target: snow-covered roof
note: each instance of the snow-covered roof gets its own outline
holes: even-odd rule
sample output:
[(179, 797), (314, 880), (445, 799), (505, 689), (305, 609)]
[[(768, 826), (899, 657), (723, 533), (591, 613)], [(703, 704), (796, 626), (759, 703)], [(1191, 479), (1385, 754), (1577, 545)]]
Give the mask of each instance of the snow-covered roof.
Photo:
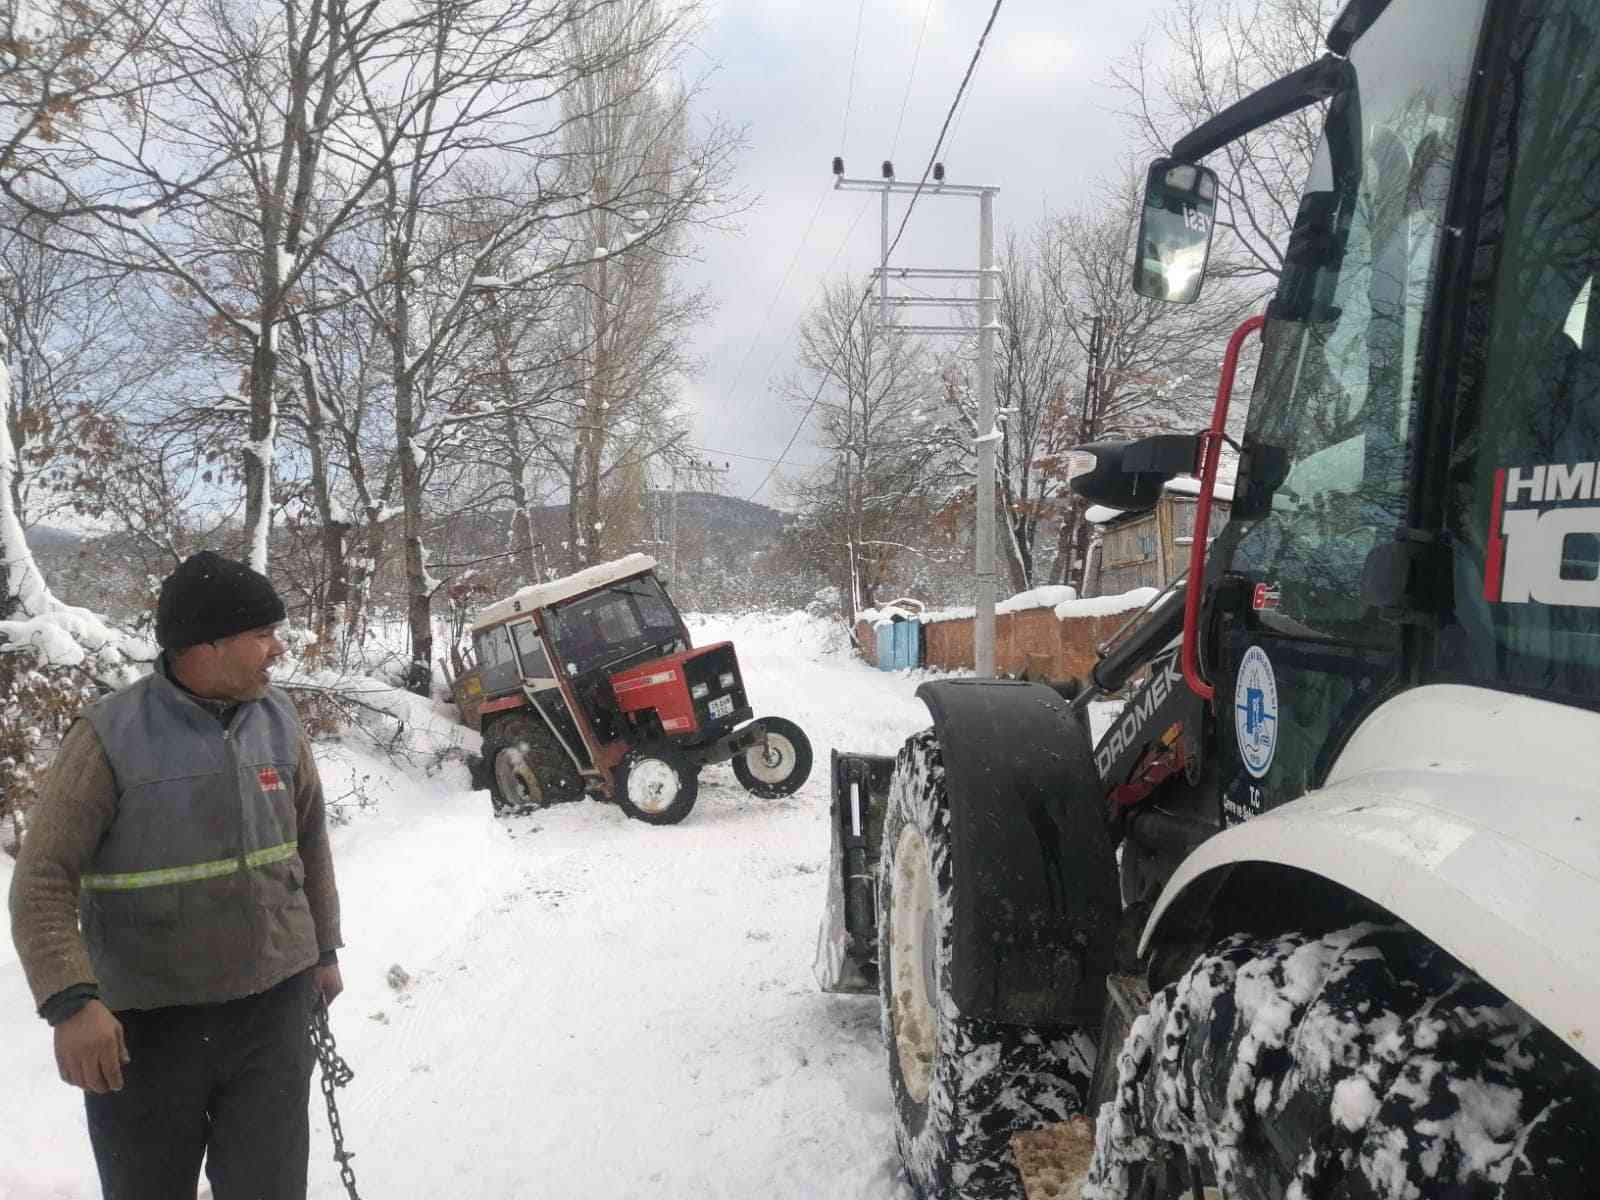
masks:
[(1151, 587), (1133, 589), (1121, 594), (1070, 600), (1055, 606), (1054, 615), (1060, 619), (1108, 616), (1144, 608), (1159, 594), (1158, 589)]
[[(1101, 505), (1093, 505), (1085, 511), (1085, 520), (1092, 524), (1105, 524), (1118, 519), (1132, 512), (1142, 515), (1145, 510), (1121, 510)], [(1200, 491), (1200, 481), (1192, 476), (1180, 476), (1166, 482), (1163, 489), (1165, 493), (1197, 497)], [(1216, 500), (1227, 503), (1233, 500), (1234, 488), (1232, 480), (1219, 477), (1214, 487), (1213, 494)]]
[(509, 597), (490, 605), (480, 612), (473, 626), (474, 631), (499, 623), (519, 614), (528, 613), (616, 582), (654, 570), (656, 563), (652, 557), (635, 553), (611, 562), (595, 565), (570, 575), (548, 582), (526, 586)]
[[(1191, 476), (1180, 476), (1167, 482), (1164, 490), (1170, 493), (1192, 496), (1198, 496), (1200, 491), (1200, 480)], [(1214, 499), (1232, 502), (1234, 489), (1232, 482), (1218, 478), (1214, 488)]]
[[(1062, 603), (1074, 601), (1077, 596), (1076, 588), (1064, 585), (1047, 585), (1028, 590), (998, 602), (995, 607), (996, 616), (1035, 609), (1053, 607)], [(939, 623), (952, 620), (973, 619), (977, 613), (974, 606), (960, 606), (924, 613), (920, 619), (924, 624)]]

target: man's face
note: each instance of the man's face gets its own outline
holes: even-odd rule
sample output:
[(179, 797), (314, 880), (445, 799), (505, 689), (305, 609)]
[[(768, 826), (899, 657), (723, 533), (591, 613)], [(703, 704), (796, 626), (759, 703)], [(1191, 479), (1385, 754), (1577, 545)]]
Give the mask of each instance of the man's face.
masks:
[(214, 697), (243, 701), (263, 698), (270, 684), (270, 669), (286, 651), (286, 645), (277, 637), (278, 625), (274, 624), (243, 632), (206, 646), (207, 690)]

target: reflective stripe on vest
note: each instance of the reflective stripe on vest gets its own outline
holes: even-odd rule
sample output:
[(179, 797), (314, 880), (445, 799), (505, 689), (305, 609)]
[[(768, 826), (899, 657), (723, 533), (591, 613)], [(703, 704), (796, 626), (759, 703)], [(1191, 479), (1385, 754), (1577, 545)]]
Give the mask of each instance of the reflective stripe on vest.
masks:
[(86, 874), (81, 877), (80, 886), (84, 890), (121, 891), (219, 878), (244, 869), (260, 867), (289, 859), (297, 853), (297, 841), (291, 841), (254, 851), (238, 857), (191, 865), (120, 874)]

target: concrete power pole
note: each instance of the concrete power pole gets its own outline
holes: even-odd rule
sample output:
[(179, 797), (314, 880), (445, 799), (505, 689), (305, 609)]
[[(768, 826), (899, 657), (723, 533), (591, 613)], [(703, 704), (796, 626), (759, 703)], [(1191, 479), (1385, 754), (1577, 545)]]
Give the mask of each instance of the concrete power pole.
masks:
[[(972, 299), (965, 296), (890, 296), (889, 278), (937, 280), (949, 284), (959, 281), (978, 282), (978, 436), (974, 439), (977, 461), (975, 674), (988, 679), (995, 675), (995, 502), (996, 446), (1003, 437), (996, 423), (994, 396), (994, 359), (998, 327), (996, 269), (994, 263), (993, 205), (998, 186), (945, 184), (942, 164), (935, 166), (933, 182), (926, 184), (900, 183), (893, 178), (892, 165), (885, 162), (882, 180), (845, 178), (841, 159), (834, 162), (836, 190), (877, 191), (881, 196), (880, 266), (873, 272), (878, 283), (878, 326), (882, 330), (948, 336), (967, 336), (970, 331), (959, 326), (890, 323), (891, 308), (938, 307), (948, 308), (971, 307)], [(924, 197), (976, 197), (979, 202), (979, 269), (905, 268), (890, 269), (889, 196), (893, 193), (919, 194)]]
[[(679, 464), (674, 460), (671, 470), (670, 542), (668, 576), (673, 588), (677, 591), (679, 582), (677, 575), (678, 529), (678, 503), (679, 493), (678, 480)], [(685, 469), (700, 475), (714, 475), (727, 476), (731, 467), (726, 463), (721, 467), (717, 467), (707, 460), (691, 459), (684, 465)]]

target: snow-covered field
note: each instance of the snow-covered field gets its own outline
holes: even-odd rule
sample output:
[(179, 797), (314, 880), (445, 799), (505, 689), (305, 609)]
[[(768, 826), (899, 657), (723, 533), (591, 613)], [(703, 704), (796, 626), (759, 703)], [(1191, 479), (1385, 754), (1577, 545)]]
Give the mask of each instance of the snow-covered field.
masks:
[[(545, 1197), (902, 1200), (874, 1000), (820, 994), (810, 970), (826, 879), (829, 748), (888, 753), (928, 719), (913, 690), (925, 676), (876, 672), (849, 658), (842, 634), (803, 614), (697, 619), (694, 641), (735, 640), (756, 713), (790, 716), (809, 733), (817, 759), (809, 783), (786, 801), (761, 801), (744, 794), (725, 765), (704, 772), (697, 808), (682, 826), (658, 828), (627, 820), (616, 808), (585, 800), (509, 821), (491, 819), (487, 794), (469, 792), (464, 767), (452, 761), (432, 776), (400, 771), (352, 742), (320, 753), (327, 792), (335, 800), (359, 782), (377, 802), (334, 830), (348, 948), (341, 954), (347, 990), (333, 1009), (333, 1030), (357, 1077), (340, 1095), (342, 1121), (362, 1193), (371, 1200), (468, 1196), (478, 1200)], [(8, 937), (0, 943), (0, 1131), (0, 1200), (61, 1200), (98, 1195), (78, 1094), (57, 1080), (48, 1029), (35, 1015)], [(329, 1200), (343, 1195), (315, 1090), (311, 1195)], [(464, 734), (416, 700), (415, 736), (438, 745)], [(0, 888), (9, 884), (10, 863), (0, 855)], [(410, 980), (391, 987), (394, 965)]]

